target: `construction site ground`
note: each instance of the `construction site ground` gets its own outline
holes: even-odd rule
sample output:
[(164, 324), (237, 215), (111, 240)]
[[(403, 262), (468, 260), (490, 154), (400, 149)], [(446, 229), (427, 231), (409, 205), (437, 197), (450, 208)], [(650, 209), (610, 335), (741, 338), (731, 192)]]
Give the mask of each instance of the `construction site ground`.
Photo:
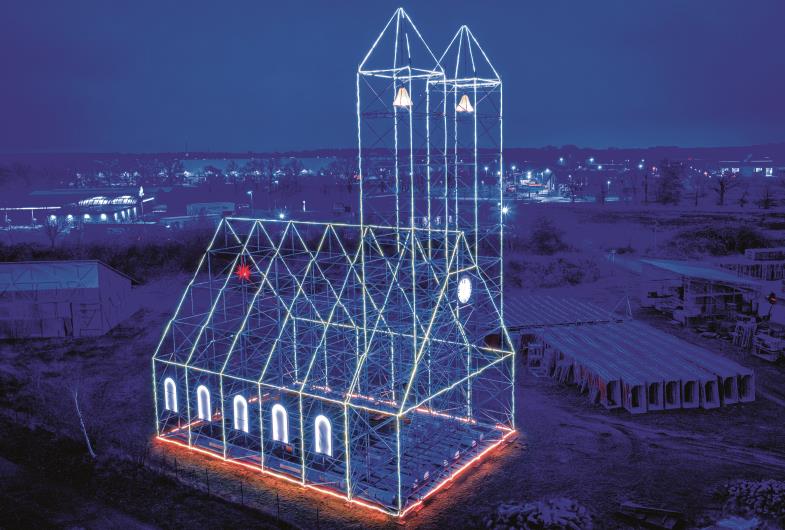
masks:
[[(134, 317), (106, 336), (93, 340), (49, 340), (0, 343), (1, 408), (5, 420), (48, 428), (83, 444), (68, 389), (78, 387), (99, 460), (128, 459), (174, 480), (192, 494), (241, 505), (244, 521), (248, 509), (259, 511), (259, 521), (282, 521), (301, 528), (396, 528), (460, 528), (477, 526), (500, 502), (520, 502), (557, 497), (572, 497), (589, 508), (601, 528), (629, 528), (613, 516), (622, 501), (630, 501), (682, 511), (694, 522), (723, 506), (715, 493), (727, 480), (779, 478), (785, 476), (785, 415), (784, 367), (742, 355), (723, 340), (702, 338), (694, 332), (671, 324), (666, 317), (638, 310), (632, 299), (634, 317), (739, 361), (756, 371), (758, 395), (756, 402), (712, 410), (677, 410), (633, 416), (622, 410), (609, 411), (591, 403), (574, 388), (528, 374), (518, 359), (517, 418), (520, 433), (510, 445), (496, 450), (402, 522), (255, 472), (181, 449), (152, 443), (149, 455), (145, 448), (152, 441), (154, 425), (149, 357), (187, 279), (185, 275), (166, 277), (137, 288), (141, 307)], [(585, 287), (577, 294), (569, 288), (547, 289), (549, 296), (576, 296), (610, 308), (623, 299), (634, 279), (633, 273), (618, 272)], [(119, 521), (126, 513), (140, 524), (161, 525), (161, 519), (140, 509), (138, 497), (100, 498), (102, 508)], [(41, 482), (53, 479), (39, 469), (32, 474), (27, 461), (16, 461), (12, 450), (1, 453), (16, 475), (27, 474)], [(16, 489), (11, 504), (6, 490), (0, 488), (3, 506), (31, 503)], [(179, 516), (178, 523), (201, 523), (204, 517), (197, 508)], [(80, 522), (71, 509), (67, 521), (94, 528), (94, 514)], [(162, 481), (149, 487), (151, 500), (161, 496), (157, 488), (171, 488), (171, 482)], [(0, 448), (12, 446), (11, 432), (0, 430)], [(73, 502), (90, 502), (96, 494), (79, 490), (68, 496), (86, 496)], [(119, 471), (115, 480), (128, 482), (133, 478)], [(62, 514), (47, 514), (53, 524), (64, 519)], [(36, 437), (28, 437), (25, 443), (34, 451)], [(217, 510), (207, 499), (204, 509)]]

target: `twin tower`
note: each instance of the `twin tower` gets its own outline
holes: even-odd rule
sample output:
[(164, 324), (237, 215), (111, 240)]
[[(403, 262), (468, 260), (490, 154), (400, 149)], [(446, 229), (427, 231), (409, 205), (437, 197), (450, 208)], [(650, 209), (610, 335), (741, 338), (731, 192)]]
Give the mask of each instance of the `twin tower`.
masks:
[(502, 101), (502, 80), (467, 25), (462, 25), (439, 59), (432, 51), (407, 13), (400, 7), (390, 19), (359, 65), (356, 82), (360, 191), (360, 222), (364, 225), (382, 225), (431, 230), (429, 252), (436, 252), (431, 246), (449, 250), (451, 232), (462, 231), (498, 302), (502, 306), (502, 263), (504, 218), (508, 210), (503, 205), (504, 186)]

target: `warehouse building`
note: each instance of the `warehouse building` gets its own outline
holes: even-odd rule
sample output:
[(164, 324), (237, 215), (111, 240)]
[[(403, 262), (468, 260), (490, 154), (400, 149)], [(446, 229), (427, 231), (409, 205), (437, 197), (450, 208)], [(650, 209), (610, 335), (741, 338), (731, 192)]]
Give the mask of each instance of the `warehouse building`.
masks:
[(0, 339), (16, 338), (69, 337), (79, 337), (103, 335), (131, 314), (130, 296), (132, 280), (127, 276), (99, 261), (45, 261), (0, 263)]
[(743, 316), (756, 316), (761, 308), (761, 304), (767, 291), (766, 286), (760, 281), (739, 275), (731, 271), (694, 262), (653, 259), (642, 259), (641, 303), (642, 307), (649, 307), (672, 315), (673, 319), (688, 325), (695, 325), (707, 321), (734, 321)]

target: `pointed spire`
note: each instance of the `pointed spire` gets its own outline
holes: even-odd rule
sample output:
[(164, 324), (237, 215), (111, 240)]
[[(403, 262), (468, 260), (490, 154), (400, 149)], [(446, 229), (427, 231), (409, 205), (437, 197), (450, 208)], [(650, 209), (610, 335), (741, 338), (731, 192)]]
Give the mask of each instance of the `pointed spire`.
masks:
[(490, 82), (500, 82), (501, 79), (482, 48), (469, 28), (465, 25), (460, 27), (445, 51), (439, 60), (444, 70), (446, 78), (453, 81), (472, 79), (477, 79)]
[(437, 74), (443, 73), (438, 61), (409, 16), (402, 8), (398, 8), (389, 20), (360, 64), (359, 73), (369, 72), (392, 71), (409, 67), (415, 70)]

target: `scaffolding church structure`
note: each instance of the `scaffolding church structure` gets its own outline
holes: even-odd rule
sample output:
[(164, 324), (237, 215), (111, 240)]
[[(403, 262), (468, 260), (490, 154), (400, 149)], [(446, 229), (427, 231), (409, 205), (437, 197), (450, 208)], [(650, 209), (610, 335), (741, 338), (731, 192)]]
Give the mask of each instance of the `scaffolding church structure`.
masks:
[[(467, 82), (446, 75), (404, 10), (397, 10), (358, 71), (358, 129), (362, 217), (359, 225), (282, 220), (227, 218), (221, 222), (160, 341), (152, 362), (158, 438), (309, 487), (396, 516), (403, 516), (515, 432), (514, 351), (502, 318), (501, 277), (501, 193), (489, 223), (479, 223), (478, 164), (501, 163), (500, 142), (494, 159), (485, 147), (457, 148), (456, 124), (485, 105), (476, 80)], [(391, 32), (392, 67), (369, 67)], [(372, 145), (367, 137), (391, 128), (395, 136), (391, 145)], [(380, 83), (369, 102), (359, 88), (366, 80)], [(426, 52), (423, 69), (413, 60), (413, 50)], [(392, 218), (374, 217), (372, 208), (381, 206)], [(464, 27), (455, 39), (476, 40)], [(412, 185), (421, 179), (426, 190), (423, 194)], [(485, 239), (497, 240), (497, 256)], [(442, 130), (435, 145), (429, 134)], [(482, 117), (470, 117), (475, 129)], [(501, 129), (500, 106), (495, 125)], [(453, 134), (445, 126), (453, 119)]]

